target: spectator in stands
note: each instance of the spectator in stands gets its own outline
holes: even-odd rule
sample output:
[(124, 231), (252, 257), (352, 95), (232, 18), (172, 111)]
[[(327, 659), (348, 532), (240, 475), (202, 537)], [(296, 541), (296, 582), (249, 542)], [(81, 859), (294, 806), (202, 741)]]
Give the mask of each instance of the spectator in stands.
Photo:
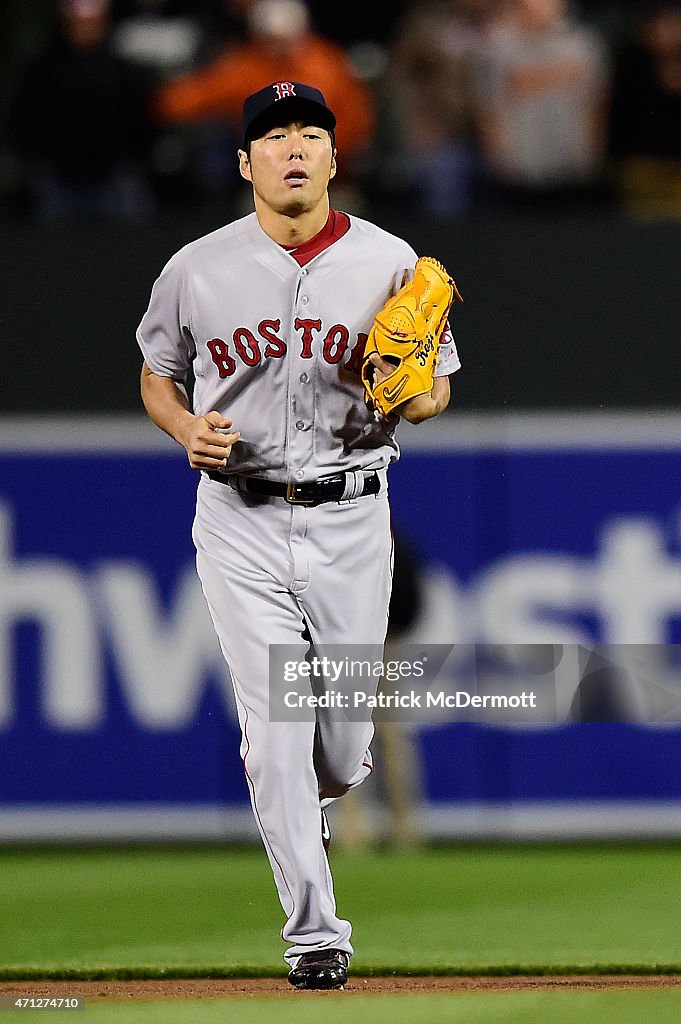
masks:
[[(158, 92), (155, 105), (156, 116), (161, 125), (195, 123), (212, 120), (224, 125), (232, 153), (239, 140), (243, 97), (273, 82), (287, 80), (315, 82), (336, 114), (339, 126), (337, 135), (339, 163), (334, 189), (356, 187), (361, 177), (362, 158), (371, 141), (374, 117), (374, 99), (370, 89), (355, 72), (343, 47), (314, 31), (307, 5), (301, 0), (256, 0), (248, 12), (249, 38), (245, 43), (228, 46), (215, 60), (164, 85)], [(236, 174), (235, 157), (232, 162)]]
[(512, 0), (493, 30), (479, 81), (479, 125), (489, 200), (520, 210), (576, 210), (597, 207), (609, 199), (604, 175), (610, 76), (610, 57), (607, 44), (597, 31), (570, 18), (566, 0)]
[[(248, 14), (256, 0), (113, 0), (113, 46), (119, 55), (143, 68), (155, 81), (155, 90), (198, 67), (206, 66), (227, 48), (243, 42), (249, 37)], [(226, 183), (236, 183), (233, 139), (226, 136), (224, 124), (207, 119), (198, 122), (160, 123), (154, 118), (154, 142), (150, 157), (156, 197), (159, 205), (166, 208), (194, 207), (215, 194), (222, 198)]]
[(403, 174), (406, 187), (412, 192), (417, 209), (432, 217), (455, 215), (467, 211), (474, 203), (479, 167), (475, 89), (475, 83), (491, 20), (500, 0), (426, 0), (412, 8), (398, 24), (390, 46), (387, 80), (389, 86), (392, 112), (400, 138), (400, 145), (391, 150), (396, 159), (408, 159)]
[(681, 2), (647, 3), (640, 11), (634, 37), (616, 56), (610, 126), (609, 151), (615, 188), (625, 211), (645, 217), (681, 217)]
[(113, 53), (110, 44), (110, 5), (108, 0), (60, 0), (58, 26), (49, 42), (22, 65), (9, 105), (9, 136), (20, 160), (31, 214), (38, 219), (103, 217), (107, 216), (139, 218), (153, 210), (153, 197), (147, 164), (152, 125), (149, 116), (150, 83), (140, 70)]

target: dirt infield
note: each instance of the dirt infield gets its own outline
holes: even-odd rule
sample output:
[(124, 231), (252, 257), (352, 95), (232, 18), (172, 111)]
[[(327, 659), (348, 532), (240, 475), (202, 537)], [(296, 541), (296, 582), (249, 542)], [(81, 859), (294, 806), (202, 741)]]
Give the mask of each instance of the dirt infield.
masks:
[[(290, 987), (285, 978), (264, 978), (260, 979), (188, 979), (77, 981), (21, 981), (0, 983), (0, 996), (26, 996), (81, 997), (88, 1002), (137, 1000), (144, 1001), (184, 998), (213, 998), (266, 996), (277, 997), (294, 997), (302, 995)], [(522, 976), (462, 976), (456, 977), (422, 976), (398, 977), (352, 977), (344, 990), (344, 995), (399, 993), (462, 993), (466, 992), (551, 990), (555, 991), (649, 989), (681, 987), (681, 975), (573, 975), (555, 976), (526, 975)], [(301, 993), (306, 997), (325, 997), (327, 992)]]

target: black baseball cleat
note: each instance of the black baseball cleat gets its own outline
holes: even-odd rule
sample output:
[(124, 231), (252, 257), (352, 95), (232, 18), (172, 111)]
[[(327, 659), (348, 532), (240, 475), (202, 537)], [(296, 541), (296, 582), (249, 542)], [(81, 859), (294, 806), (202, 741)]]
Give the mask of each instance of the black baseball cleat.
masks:
[(330, 846), (331, 836), (330, 828), (327, 816), (323, 808), (321, 811), (321, 831), (322, 843), (325, 851), (328, 855)]
[(349, 953), (336, 949), (327, 949), (306, 953), (301, 955), (296, 966), (289, 971), (288, 980), (295, 988), (311, 990), (334, 989), (342, 989), (347, 981), (347, 970), (349, 963)]

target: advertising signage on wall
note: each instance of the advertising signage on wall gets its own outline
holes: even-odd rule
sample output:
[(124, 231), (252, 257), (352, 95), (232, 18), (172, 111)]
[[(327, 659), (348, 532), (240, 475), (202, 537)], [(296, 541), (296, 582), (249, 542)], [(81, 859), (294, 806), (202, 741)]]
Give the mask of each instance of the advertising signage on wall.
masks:
[[(472, 714), (474, 701), (432, 701), (430, 713), (401, 716), (417, 738), (423, 762), (426, 831), (441, 835), (652, 834), (681, 834), (681, 670), (675, 653), (681, 637), (681, 417), (557, 416), (492, 417), (451, 415), (445, 423), (402, 431), (402, 456), (390, 472), (393, 525), (421, 555), (424, 600), (418, 620), (404, 639), (412, 650), (446, 647), (436, 681), (442, 692), (469, 692), (472, 657), (477, 697), (504, 675), (504, 686), (536, 683), (556, 689), (552, 714), (544, 717)], [(6, 420), (0, 434), (0, 838), (241, 837), (254, 835), (239, 753), (239, 735), (229, 679), (195, 574), (191, 530), (196, 479), (180, 450), (141, 417), (42, 421)], [(26, 457), (40, 436), (43, 447), (40, 462)]]

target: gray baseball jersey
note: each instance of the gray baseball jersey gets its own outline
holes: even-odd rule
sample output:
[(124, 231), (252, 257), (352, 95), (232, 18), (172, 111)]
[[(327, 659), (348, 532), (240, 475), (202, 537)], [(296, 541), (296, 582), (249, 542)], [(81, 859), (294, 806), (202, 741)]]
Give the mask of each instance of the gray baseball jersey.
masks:
[[(156, 374), (183, 381), (191, 367), (194, 377), (193, 411), (199, 415), (215, 410), (230, 418), (241, 435), (230, 457), (229, 472), (305, 482), (344, 471), (385, 468), (400, 454), (394, 431), (399, 420), (380, 421), (366, 406), (360, 373), (362, 353), (375, 314), (412, 273), (418, 255), (405, 241), (360, 218), (351, 217), (348, 232), (303, 267), (262, 230), (254, 213), (183, 247), (167, 264), (153, 287), (150, 304), (136, 334), (147, 365)], [(443, 336), (437, 375), (451, 374), (461, 366), (450, 330)]]

